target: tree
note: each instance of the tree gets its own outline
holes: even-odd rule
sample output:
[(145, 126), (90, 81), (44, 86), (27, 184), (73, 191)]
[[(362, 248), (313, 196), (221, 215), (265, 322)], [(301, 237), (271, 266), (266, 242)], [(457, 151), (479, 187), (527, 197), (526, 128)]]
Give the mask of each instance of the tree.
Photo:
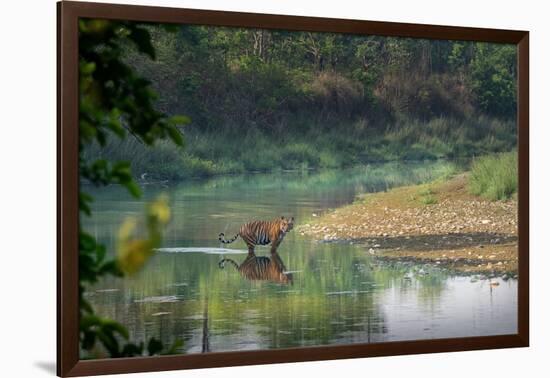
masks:
[(482, 111), (495, 116), (504, 117), (509, 117), (515, 114), (516, 106), (516, 74), (515, 70), (516, 48), (512, 45), (502, 45), (483, 43), (478, 43), (475, 50), (475, 54), (471, 64), (471, 79), (473, 92), (480, 106)]

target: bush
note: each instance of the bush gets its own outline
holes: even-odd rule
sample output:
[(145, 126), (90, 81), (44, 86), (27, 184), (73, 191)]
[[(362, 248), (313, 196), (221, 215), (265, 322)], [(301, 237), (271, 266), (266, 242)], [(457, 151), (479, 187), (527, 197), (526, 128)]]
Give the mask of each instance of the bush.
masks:
[(315, 105), (325, 113), (330, 113), (341, 114), (346, 116), (350, 116), (357, 106), (361, 104), (363, 96), (362, 88), (360, 84), (338, 73), (329, 71), (322, 72), (314, 77), (312, 81), (306, 85), (305, 91), (313, 100)]
[(472, 194), (479, 195), (492, 200), (504, 200), (510, 198), (517, 190), (518, 173), (517, 168), (517, 151), (492, 155), (479, 158), (473, 161), (469, 182), (469, 189)]

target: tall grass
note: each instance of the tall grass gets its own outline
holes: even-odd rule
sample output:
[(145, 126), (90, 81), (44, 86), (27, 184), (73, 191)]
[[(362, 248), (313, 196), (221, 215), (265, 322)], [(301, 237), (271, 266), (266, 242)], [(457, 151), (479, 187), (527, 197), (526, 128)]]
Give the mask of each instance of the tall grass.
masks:
[(396, 161), (416, 161), (468, 157), (506, 151), (514, 148), (516, 141), (513, 122), (509, 122), (481, 117), (462, 121), (445, 118), (436, 118), (426, 122), (401, 120), (384, 130), (371, 128), (362, 120), (337, 123), (329, 125), (317, 123), (312, 119), (295, 119), (294, 123), (288, 124), (280, 131), (267, 132), (254, 127), (236, 127), (224, 126), (212, 131), (185, 130), (186, 148), (179, 149), (171, 144), (162, 142), (150, 148), (131, 138), (120, 141), (113, 136), (105, 148), (94, 146), (83, 153), (86, 158), (107, 158), (111, 160), (126, 160), (131, 162), (134, 174), (138, 177), (146, 173), (148, 178), (167, 180), (181, 180), (186, 178), (230, 173), (265, 172), (276, 170), (302, 170), (322, 168), (342, 168), (364, 163)]
[(517, 168), (517, 151), (498, 154), (490, 156), (481, 157), (475, 160), (472, 165), (469, 181), (469, 189), (472, 194), (479, 195), (492, 200), (504, 200), (510, 198), (517, 190), (518, 173)]

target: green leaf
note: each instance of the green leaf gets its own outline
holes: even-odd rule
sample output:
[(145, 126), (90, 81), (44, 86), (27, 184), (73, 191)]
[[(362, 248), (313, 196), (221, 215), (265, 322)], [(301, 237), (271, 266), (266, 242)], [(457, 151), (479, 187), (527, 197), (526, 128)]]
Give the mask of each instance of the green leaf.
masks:
[(106, 247), (103, 245), (99, 245), (99, 243), (96, 247), (96, 260), (98, 264), (101, 264), (103, 261), (105, 257), (106, 253)]
[(122, 336), (125, 340), (129, 338), (129, 334), (127, 329), (121, 324), (113, 320), (107, 319), (103, 321), (103, 328), (107, 330), (109, 330), (109, 332), (115, 332)]
[(138, 345), (131, 343), (126, 344), (123, 348), (121, 354), (122, 357), (129, 357), (138, 356), (143, 354), (143, 349), (144, 345), (141, 341), (139, 345)]
[(83, 332), (83, 337), (81, 343), (81, 347), (86, 350), (92, 349), (95, 344), (96, 338), (96, 332)]
[(95, 62), (87, 62), (83, 60), (81, 60), (79, 66), (80, 74), (84, 75), (88, 75), (92, 74), (95, 70), (96, 69), (96, 65)]
[(169, 125), (168, 130), (169, 135), (173, 142), (179, 146), (183, 146), (184, 145), (184, 141), (183, 136), (179, 130), (174, 126), (170, 126)]
[(177, 339), (179, 340), (174, 341), (174, 343), (164, 352), (160, 354), (167, 355), (177, 354), (179, 349), (183, 346), (183, 342), (181, 339)]
[(91, 124), (85, 120), (81, 119), (79, 123), (79, 127), (80, 135), (81, 139), (85, 140), (85, 141), (93, 139), (96, 136), (97, 132), (96, 128)]
[(101, 330), (97, 332), (97, 336), (108, 351), (109, 353), (112, 357), (117, 357), (120, 355), (119, 350), (119, 344), (112, 332), (107, 331), (106, 333), (102, 328)]
[(148, 343), (147, 349), (150, 356), (160, 353), (162, 351), (163, 347), (162, 343), (158, 340), (154, 338), (151, 338)]
[(122, 276), (122, 273), (119, 268), (118, 265), (115, 260), (110, 260), (99, 267), (97, 274), (101, 276), (108, 273), (113, 275), (116, 276)]
[(81, 312), (82, 315), (82, 312), (93, 313), (93, 309), (91, 305), (88, 301), (81, 297), (80, 300), (79, 304)]
[(102, 321), (100, 317), (96, 315), (92, 314), (89, 315), (81, 316), (80, 323), (80, 329), (82, 330), (86, 330), (92, 327), (93, 326), (97, 326), (101, 325)]
[(91, 214), (91, 209), (89, 205), (93, 200), (93, 197), (83, 192), (79, 192), (79, 210), (88, 216), (92, 215)]
[(182, 126), (191, 123), (191, 118), (187, 116), (181, 115), (177, 115), (170, 117), (168, 121), (171, 125), (178, 126)]
[(149, 55), (150, 58), (154, 60), (155, 58), (155, 50), (151, 42), (150, 33), (146, 30), (142, 28), (138, 27), (134, 27), (131, 31), (130, 35), (128, 36), (137, 46), (139, 51)]
[(140, 198), (141, 196), (141, 189), (137, 183), (136, 184), (133, 180), (125, 183), (124, 184), (124, 185), (126, 188), (134, 198)]
[(96, 242), (94, 238), (89, 234), (84, 232), (80, 232), (79, 237), (79, 248), (82, 250), (86, 251), (90, 251), (95, 250), (96, 246)]

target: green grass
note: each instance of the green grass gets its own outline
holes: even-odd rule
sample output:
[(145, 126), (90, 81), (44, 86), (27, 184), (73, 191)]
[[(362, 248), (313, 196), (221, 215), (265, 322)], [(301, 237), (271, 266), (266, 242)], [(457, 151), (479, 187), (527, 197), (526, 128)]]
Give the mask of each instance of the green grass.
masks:
[(437, 199), (435, 196), (431, 195), (427, 195), (425, 196), (421, 196), (420, 201), (423, 205), (430, 205), (435, 204), (437, 203)]
[(469, 181), (469, 190), (472, 194), (479, 195), (491, 200), (503, 200), (508, 199), (517, 192), (518, 175), (517, 166), (517, 151), (497, 154), (496, 155), (486, 156), (475, 159), (472, 165)]
[(159, 143), (152, 149), (131, 138), (121, 141), (114, 137), (110, 138), (106, 147), (93, 146), (84, 152), (84, 158), (101, 158), (130, 161), (134, 175), (138, 177), (147, 172), (149, 178), (161, 180), (182, 180), (187, 178), (250, 172), (267, 172), (277, 170), (303, 170), (323, 168), (344, 168), (363, 163), (398, 161), (417, 161), (476, 156), (511, 150), (516, 142), (513, 122), (500, 121), (483, 117), (461, 121), (444, 118), (436, 118), (426, 122), (401, 120), (384, 130), (370, 129), (358, 120), (324, 125), (307, 118), (296, 118), (293, 123), (282, 125), (280, 130), (268, 133), (253, 126), (220, 126), (217, 130), (200, 132), (191, 128), (185, 130), (186, 147), (182, 150), (167, 142)]
[[(418, 199), (421, 204), (426, 205), (430, 205), (435, 204), (438, 202), (434, 192), (431, 187), (427, 187), (418, 191), (418, 195), (419, 197)], [(434, 182), (442, 178), (442, 176), (438, 176)]]

